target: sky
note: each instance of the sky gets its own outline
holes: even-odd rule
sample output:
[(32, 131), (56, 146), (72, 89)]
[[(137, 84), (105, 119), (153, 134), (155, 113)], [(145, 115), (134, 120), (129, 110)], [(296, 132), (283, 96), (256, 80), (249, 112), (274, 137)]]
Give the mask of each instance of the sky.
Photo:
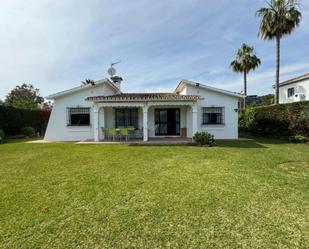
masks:
[[(262, 65), (248, 76), (248, 94), (265, 94), (273, 92), (272, 85), (275, 80), (275, 41), (262, 41), (257, 35), (260, 19), (254, 15), (257, 10), (265, 5), (265, 0), (164, 0), (159, 1), (147, 0), (60, 0), (0, 0), (0, 99), (4, 99), (7, 93), (17, 85), (24, 83), (30, 83), (40, 90), (41, 95), (45, 96), (60, 91), (81, 85), (81, 81), (87, 78), (96, 80), (108, 78), (107, 70), (112, 62), (122, 60), (120, 64), (116, 65), (117, 74), (123, 77), (122, 92), (164, 92), (173, 91), (180, 80), (185, 79), (228, 90), (239, 92), (243, 90), (243, 78), (241, 74), (233, 73), (228, 66), (235, 57), (236, 50), (244, 43), (254, 46), (257, 56), (262, 60)], [(283, 80), (309, 72), (309, 0), (302, 0), (302, 22), (292, 35), (282, 39), (281, 79)]]

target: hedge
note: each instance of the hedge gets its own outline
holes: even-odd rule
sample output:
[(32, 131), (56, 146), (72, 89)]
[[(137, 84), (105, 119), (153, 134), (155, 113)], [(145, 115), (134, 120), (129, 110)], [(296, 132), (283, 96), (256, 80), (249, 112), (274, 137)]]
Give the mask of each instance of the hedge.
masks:
[(309, 137), (309, 101), (305, 101), (303, 102), (298, 102), (287, 104), (273, 105), (269, 106), (257, 107), (250, 107), (244, 110), (240, 111), (239, 116), (239, 131), (245, 133), (256, 135), (279, 137), (286, 137), (296, 135), (301, 135)]
[(17, 108), (4, 106), (0, 106), (0, 128), (4, 131), (6, 135), (18, 135), (23, 127), (29, 126), (34, 128), (36, 132), (40, 132), (40, 134), (44, 134), (46, 129), (50, 114), (50, 109), (38, 110), (19, 109)]

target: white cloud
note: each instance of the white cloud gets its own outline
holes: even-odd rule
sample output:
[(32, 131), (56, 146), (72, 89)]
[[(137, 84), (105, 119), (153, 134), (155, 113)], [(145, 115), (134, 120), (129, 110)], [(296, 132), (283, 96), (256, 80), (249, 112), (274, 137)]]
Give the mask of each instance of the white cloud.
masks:
[[(234, 0), (232, 6), (230, 0), (207, 1), (203, 0), (170, 0), (162, 1), (140, 0), (131, 1), (123, 0), (112, 1), (106, 0), (63, 0), (59, 1), (49, 0), (1, 0), (0, 27), (2, 39), (0, 39), (0, 98), (4, 98), (5, 94), (18, 84), (25, 82), (33, 83), (45, 95), (68, 88), (73, 87), (85, 78), (99, 79), (106, 77), (106, 70), (110, 62), (121, 59), (122, 63), (117, 65), (117, 69), (124, 78), (123, 87), (125, 91), (168, 91), (173, 90), (178, 81), (183, 78), (195, 80), (237, 91), (242, 90), (242, 77), (231, 72), (228, 67), (229, 63), (233, 58), (235, 50), (245, 41), (254, 45), (263, 63), (261, 68), (250, 75), (250, 92), (255, 93), (272, 90), (266, 84), (271, 84), (274, 70), (274, 42), (264, 42), (257, 38), (258, 19), (254, 15), (256, 9), (264, 4), (263, 0), (253, 3), (246, 0)], [(303, 24), (293, 36), (285, 40), (284, 54), (289, 55), (283, 65), (289, 66), (291, 75), (305, 71), (308, 63), (306, 55), (302, 52), (308, 49), (304, 43), (309, 38), (309, 30)], [(308, 0), (305, 0), (303, 23), (308, 23)], [(282, 78), (288, 75), (282, 67)]]
[[(259, 70), (252, 72), (248, 75), (248, 90), (249, 88), (248, 94), (264, 94), (273, 93), (272, 85), (275, 83), (275, 68), (271, 68), (260, 72)], [(219, 76), (213, 81), (209, 84), (211, 85), (227, 89), (234, 91), (239, 91), (239, 89), (243, 89), (243, 77), (240, 73), (236, 77), (234, 76), (231, 80), (231, 77), (223, 76)], [(282, 66), (280, 70), (280, 77), (281, 81), (283, 81), (300, 75), (307, 71), (309, 67), (309, 63), (303, 62), (305, 63), (294, 64)]]
[(10, 0), (1, 3), (0, 20), (1, 30), (6, 30), (1, 34), (6, 38), (0, 40), (0, 48), (1, 53), (0, 60), (1, 67), (0, 68), (1, 96), (10, 89), (23, 82), (30, 82), (42, 89), (52, 89), (54, 75), (62, 74), (61, 70), (65, 71), (71, 62), (78, 53), (83, 52), (79, 42), (85, 38), (84, 36), (90, 21), (85, 18), (81, 18), (82, 14), (86, 16), (91, 14), (91, 10), (77, 2), (72, 7), (72, 1), (24, 1)]

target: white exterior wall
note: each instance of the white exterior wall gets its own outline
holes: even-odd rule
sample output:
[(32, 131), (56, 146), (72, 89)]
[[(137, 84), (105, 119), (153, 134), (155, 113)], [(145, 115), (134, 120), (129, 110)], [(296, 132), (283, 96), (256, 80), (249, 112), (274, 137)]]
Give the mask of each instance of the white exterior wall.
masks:
[[(199, 95), (205, 99), (197, 102), (198, 114), (198, 132), (204, 131), (208, 132), (215, 136), (216, 139), (238, 139), (238, 112), (234, 110), (238, 108), (238, 104), (239, 98), (225, 94), (209, 90), (204, 89), (201, 87), (196, 87), (189, 85), (187, 85), (180, 94), (184, 94), (185, 93), (189, 95)], [(202, 107), (224, 107), (224, 117), (225, 125), (202, 125)], [(188, 137), (191, 137), (195, 134), (192, 134), (192, 122), (187, 122), (188, 124), (187, 131), (188, 129)], [(187, 120), (192, 120), (192, 112), (190, 107), (187, 112)]]
[[(108, 86), (104, 84), (89, 88), (85, 88), (77, 92), (68, 94), (55, 99), (53, 108), (47, 128), (45, 136), (45, 140), (50, 141), (78, 141), (94, 138), (94, 125), (93, 109), (94, 107), (92, 102), (85, 101), (86, 98), (91, 96), (110, 95), (114, 94), (113, 90)], [(238, 97), (225, 94), (195, 86), (186, 85), (180, 94), (187, 95), (200, 95), (205, 100), (199, 100), (196, 105), (197, 109), (197, 131), (206, 131), (214, 135), (216, 139), (238, 139), (238, 115), (237, 111), (239, 98)], [(155, 116), (154, 112), (155, 108), (180, 108), (180, 118), (181, 128), (187, 128), (187, 135), (190, 139), (193, 135), (193, 122), (192, 117), (193, 103), (175, 103), (166, 104), (162, 103), (149, 103), (148, 116), (147, 114), (148, 137), (155, 137)], [(67, 108), (72, 107), (91, 107), (90, 118), (91, 125), (86, 127), (67, 126)], [(224, 115), (225, 125), (202, 125), (202, 107), (224, 107)], [(97, 119), (99, 132), (101, 127), (109, 128), (115, 126), (115, 108), (119, 108), (115, 102), (114, 105), (109, 107), (104, 107), (98, 108), (99, 113)], [(139, 129), (143, 128), (143, 109), (142, 107), (145, 103), (136, 104), (127, 102), (129, 103), (119, 103), (119, 107), (139, 108)], [(103, 139), (102, 135), (100, 131), (98, 138)], [(196, 118), (196, 111), (194, 115)]]
[(104, 125), (102, 124), (101, 123), (100, 127), (110, 128), (114, 127), (115, 123), (115, 121), (113, 117), (114, 117), (115, 113), (114, 108), (110, 107), (105, 107), (104, 110)]
[(298, 82), (292, 83), (294, 84), (289, 84), (284, 86), (280, 86), (279, 91), (279, 103), (281, 104), (286, 103), (290, 103), (295, 102), (294, 98), (292, 97), (288, 97), (288, 89), (290, 88), (294, 88), (294, 94), (298, 93), (299, 94), (305, 94), (305, 100), (308, 101), (309, 99), (309, 79), (306, 79), (306, 80)]
[[(48, 141), (76, 141), (88, 139), (93, 139), (94, 136), (93, 131), (93, 122), (92, 103), (84, 100), (89, 96), (106, 95), (111, 95), (115, 93), (106, 85), (104, 84), (102, 85), (94, 86), (90, 88), (83, 89), (78, 92), (62, 96), (55, 99), (53, 107), (47, 128), (44, 139)], [(67, 108), (72, 107), (91, 107), (90, 116), (90, 121), (91, 125), (86, 127), (80, 126), (67, 126)]]

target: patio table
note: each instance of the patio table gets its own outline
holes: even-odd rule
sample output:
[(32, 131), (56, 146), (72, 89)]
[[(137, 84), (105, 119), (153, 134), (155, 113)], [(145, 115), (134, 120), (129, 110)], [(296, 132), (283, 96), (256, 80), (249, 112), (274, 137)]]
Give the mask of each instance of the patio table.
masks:
[[(134, 134), (135, 128), (127, 128), (128, 130), (129, 135), (129, 139), (132, 137), (134, 137)], [(116, 137), (117, 135), (120, 139), (120, 128), (117, 128), (115, 129), (117, 134)]]
[[(136, 138), (140, 138), (142, 135), (142, 130), (140, 129), (136, 129), (132, 127), (130, 128), (128, 128), (129, 136), (130, 139)], [(120, 138), (120, 128), (115, 128), (116, 134), (115, 138)], [(104, 132), (106, 139), (108, 136), (108, 128), (102, 128), (102, 132)]]

